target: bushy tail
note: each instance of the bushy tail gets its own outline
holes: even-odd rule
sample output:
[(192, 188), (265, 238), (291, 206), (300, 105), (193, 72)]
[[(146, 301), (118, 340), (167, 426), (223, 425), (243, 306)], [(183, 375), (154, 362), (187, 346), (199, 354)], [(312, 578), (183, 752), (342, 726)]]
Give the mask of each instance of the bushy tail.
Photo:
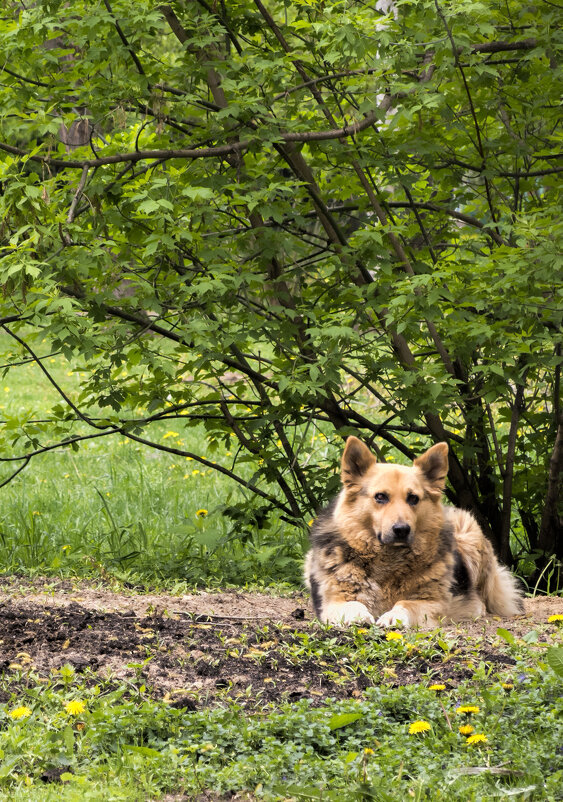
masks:
[(521, 615), (524, 611), (523, 596), (517, 580), (506, 567), (499, 565), (494, 555), (491, 554), (492, 560), (486, 565), (482, 594), (487, 610), (492, 614), (507, 617)]

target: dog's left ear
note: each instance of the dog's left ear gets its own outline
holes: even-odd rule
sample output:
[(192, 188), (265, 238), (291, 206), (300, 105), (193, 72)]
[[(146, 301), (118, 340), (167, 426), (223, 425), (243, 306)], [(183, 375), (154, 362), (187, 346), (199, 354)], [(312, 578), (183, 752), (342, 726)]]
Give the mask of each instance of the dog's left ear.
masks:
[(419, 468), (423, 474), (426, 480), (436, 491), (441, 492), (444, 488), (448, 470), (448, 443), (442, 442), (433, 446), (413, 462), (414, 466)]
[(345, 448), (343, 453), (341, 465), (341, 478), (344, 486), (353, 487), (376, 461), (375, 457), (364, 443), (354, 436), (351, 436), (347, 439)]

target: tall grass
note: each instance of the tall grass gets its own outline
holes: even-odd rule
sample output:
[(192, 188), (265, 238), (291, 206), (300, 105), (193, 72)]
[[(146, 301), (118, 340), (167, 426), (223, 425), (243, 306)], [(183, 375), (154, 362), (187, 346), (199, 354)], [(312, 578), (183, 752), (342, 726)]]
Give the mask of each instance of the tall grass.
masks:
[[(236, 529), (224, 510), (251, 495), (220, 474), (197, 463), (113, 436), (83, 442), (76, 452), (69, 448), (38, 455), (17, 477), (0, 490), (0, 571), (112, 576), (151, 583), (178, 581), (194, 585), (207, 585), (284, 582), (297, 586), (300, 581), (300, 565), (306, 534), (273, 518), (263, 530), (251, 525)], [(11, 434), (26, 411), (33, 408), (35, 418), (49, 417), (51, 407), (59, 402), (56, 392), (34, 364), (11, 368), (0, 381), (0, 418), (9, 423), (0, 427), (2, 434), (2, 457), (22, 452), (11, 445)], [(204, 430), (184, 427), (181, 421), (151, 424), (150, 436), (154, 441), (173, 443), (204, 457)], [(79, 376), (60, 355), (49, 358), (48, 368), (71, 396), (78, 396)], [(232, 455), (225, 449), (225, 453), (215, 452), (210, 459), (228, 465)], [(0, 482), (13, 472), (15, 463), (1, 463)], [(9, 344), (0, 336), (0, 350)], [(48, 352), (48, 343), (43, 343), (41, 352)]]

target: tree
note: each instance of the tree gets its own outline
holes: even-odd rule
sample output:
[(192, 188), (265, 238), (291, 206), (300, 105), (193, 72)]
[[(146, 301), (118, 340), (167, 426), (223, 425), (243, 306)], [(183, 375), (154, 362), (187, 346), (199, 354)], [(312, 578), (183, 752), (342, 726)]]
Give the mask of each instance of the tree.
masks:
[(150, 438), (151, 422), (177, 417), (188, 426), (204, 423), (210, 448), (234, 434), (239, 448), (230, 467), (190, 454), (253, 491), (257, 504), (244, 514), (262, 522), (272, 509), (297, 526), (335, 492), (334, 452), (322, 457), (305, 451), (304, 439), (312, 430), (364, 436), (383, 460), (391, 449), (413, 458), (415, 442), (448, 441), (452, 452), (448, 493), (452, 502), (473, 510), (501, 558), (509, 564), (530, 551), (540, 560), (563, 555), (562, 518), (557, 502), (561, 471), (561, 268), (560, 171), (561, 8), (548, 2), (400, 2), (386, 15), (364, 2), (238, 0), (230, 3), (76, 2), (43, 1), (28, 8), (8, 1), (2, 24), (1, 133), (3, 327), (17, 346), (7, 368), (25, 359), (37, 360), (47, 380), (56, 384), (35, 344), (38, 334), (86, 369), (79, 405), (57, 385), (61, 400), (46, 423), (30, 418), (4, 430), (3, 460), (23, 469), (37, 453), (115, 434), (188, 456)]

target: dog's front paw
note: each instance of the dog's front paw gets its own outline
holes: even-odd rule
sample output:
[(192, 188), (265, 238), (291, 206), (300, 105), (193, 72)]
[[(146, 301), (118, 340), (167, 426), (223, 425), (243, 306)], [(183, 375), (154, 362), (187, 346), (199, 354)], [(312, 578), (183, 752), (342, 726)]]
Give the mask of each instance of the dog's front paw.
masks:
[(409, 614), (405, 608), (397, 604), (390, 610), (379, 617), (376, 624), (383, 627), (398, 626), (409, 627), (410, 623)]
[(323, 622), (341, 626), (354, 623), (367, 623), (372, 624), (376, 621), (367, 608), (363, 603), (355, 601), (332, 603), (326, 605), (321, 616)]

